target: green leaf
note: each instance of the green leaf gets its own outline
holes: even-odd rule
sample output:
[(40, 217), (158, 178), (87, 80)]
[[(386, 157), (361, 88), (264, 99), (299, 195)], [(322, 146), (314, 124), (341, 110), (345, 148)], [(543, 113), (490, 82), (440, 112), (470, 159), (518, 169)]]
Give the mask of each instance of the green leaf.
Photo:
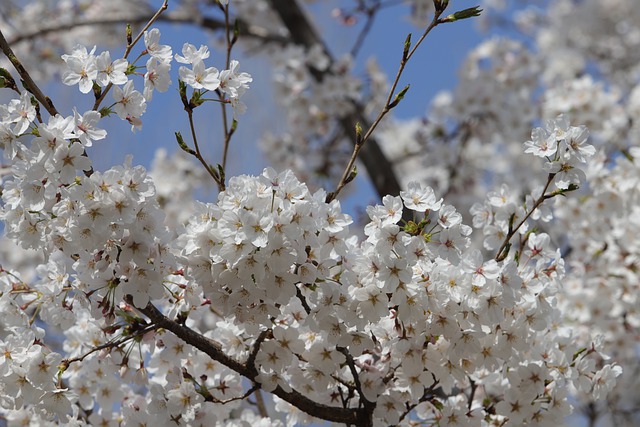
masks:
[(403, 57), (402, 55), (403, 60), (406, 60), (410, 49), (411, 47), (411, 33), (409, 33), (404, 43)]
[(363, 132), (362, 125), (359, 123), (361, 122), (357, 122), (355, 126), (356, 138), (356, 142), (355, 140), (356, 145), (358, 145), (362, 144), (363, 140), (362, 139), (362, 130)]
[(357, 168), (355, 165), (352, 170), (346, 180), (345, 179), (345, 184), (349, 183), (355, 179), (358, 173)]
[(175, 132), (176, 139), (178, 143), (178, 144), (182, 150), (192, 155), (196, 155), (196, 151), (188, 147), (182, 136), (180, 132)]
[(448, 22), (452, 22), (477, 16), (480, 16), (482, 9), (479, 9), (479, 6), (474, 7), (462, 10), (449, 15), (439, 21), (443, 23)]
[(402, 100), (409, 89), (410, 85), (407, 85), (396, 95), (393, 101), (389, 104), (388, 108), (391, 109), (397, 106), (400, 101)]

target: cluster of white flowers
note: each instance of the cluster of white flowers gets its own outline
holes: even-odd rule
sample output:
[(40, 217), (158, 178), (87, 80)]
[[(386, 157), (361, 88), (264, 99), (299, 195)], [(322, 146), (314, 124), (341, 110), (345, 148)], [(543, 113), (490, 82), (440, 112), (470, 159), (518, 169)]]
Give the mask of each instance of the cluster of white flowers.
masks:
[(214, 91), (219, 89), (228, 96), (231, 103), (237, 113), (245, 113), (246, 107), (239, 99), (246, 91), (249, 87), (248, 85), (252, 80), (251, 76), (247, 73), (238, 71), (239, 62), (235, 60), (230, 61), (229, 70), (224, 70), (220, 72), (214, 67), (205, 68), (204, 59), (208, 58), (210, 54), (207, 46), (202, 46), (197, 50), (193, 44), (185, 43), (182, 50), (183, 56), (176, 55), (176, 60), (180, 63), (191, 65), (191, 69), (185, 66), (181, 66), (179, 70), (181, 80), (195, 90), (202, 89), (210, 91)]
[[(601, 155), (592, 161), (587, 172), (587, 179), (591, 192), (580, 198), (561, 199), (556, 211), (561, 220), (557, 227), (563, 231), (566, 239), (567, 264), (572, 270), (564, 282), (565, 291), (560, 299), (560, 306), (565, 314), (566, 319), (583, 343), (585, 334), (597, 333), (601, 335), (604, 346), (617, 363), (624, 369), (624, 373), (637, 372), (640, 366), (638, 354), (638, 332), (640, 328), (640, 293), (638, 276), (640, 248), (637, 237), (640, 232), (638, 220), (639, 207), (640, 173), (637, 163), (640, 152), (637, 146), (629, 148), (629, 157), (618, 156), (612, 166), (608, 166), (606, 157)], [(603, 419), (615, 425), (615, 418), (609, 421), (609, 414), (629, 414), (629, 426), (634, 423), (634, 414), (638, 399), (639, 380), (637, 375), (623, 375), (606, 402), (592, 402), (591, 396), (580, 395), (581, 405), (593, 405), (597, 412), (604, 414)]]
[[(378, 135), (385, 154), (393, 161), (398, 175), (406, 182), (413, 180), (426, 182), (447, 195), (456, 196), (458, 208), (464, 211), (476, 200), (486, 194), (489, 189), (507, 180), (528, 184), (538, 171), (522, 153), (521, 147), (516, 142), (527, 137), (535, 118), (541, 115), (534, 96), (538, 88), (540, 68), (538, 57), (519, 42), (503, 38), (492, 38), (482, 43), (470, 52), (460, 69), (460, 80), (454, 92), (441, 92), (432, 102), (430, 112), (422, 119), (399, 120), (386, 123), (386, 129)], [(561, 111), (550, 117), (555, 118)]]
[[(39, 317), (45, 324), (61, 328), (68, 336), (65, 346), (66, 355), (77, 355), (109, 339), (101, 329), (114, 322), (124, 294), (132, 295), (137, 304), (144, 305), (151, 298), (161, 297), (164, 291), (159, 286), (172, 260), (166, 245), (168, 234), (163, 224), (164, 215), (155, 201), (154, 190), (142, 167), (126, 164), (102, 173), (76, 175), (91, 168), (91, 161), (83, 153), (83, 138), (104, 139), (106, 132), (95, 129), (89, 131), (86, 118), (91, 112), (82, 116), (52, 117), (47, 124), (27, 124), (37, 136), (30, 139), (23, 134), (5, 144), (4, 156), (13, 163), (12, 178), (4, 183), (2, 217), (7, 235), (25, 248), (38, 248), (48, 255), (46, 262), (37, 269), (39, 280), (27, 284), (5, 270), (2, 276), (1, 304), (3, 315), (3, 329), (10, 334), (2, 336), (3, 374), (0, 384), (4, 409), (12, 409), (9, 419), (18, 419), (26, 413), (54, 417), (63, 422), (80, 407), (71, 408), (74, 395), (58, 381), (63, 356), (44, 345), (44, 330), (36, 326), (27, 315), (28, 310), (36, 306)], [(113, 378), (101, 378), (94, 373), (92, 383), (107, 382), (112, 389), (120, 386)], [(69, 380), (75, 392), (90, 384), (70, 375)], [(2, 116), (1, 126), (8, 127), (11, 123), (11, 114)], [(101, 369), (96, 360), (93, 365), (83, 364), (86, 369)], [(119, 394), (115, 393), (109, 399), (117, 399)], [(29, 94), (21, 97), (29, 101)]]
[(545, 91), (541, 116), (546, 119), (552, 119), (565, 112), (570, 112), (572, 120), (582, 123), (588, 127), (596, 143), (608, 152), (623, 148), (625, 136), (629, 129), (631, 115), (621, 102), (622, 98), (620, 91), (615, 88), (605, 90), (603, 83), (595, 81), (591, 76), (584, 76), (577, 79), (565, 81), (557, 87), (551, 88)]
[[(428, 120), (389, 124), (381, 134), (389, 158), (409, 168), (403, 192), (366, 209), (369, 220), (361, 231), (324, 190), (311, 190), (290, 170), (265, 169), (261, 175), (222, 178), (225, 188), (213, 203), (192, 202), (193, 187), (208, 176), (183, 158), (169, 160), (161, 152), (151, 173), (128, 160), (106, 171), (94, 171), (86, 149), (107, 136), (101, 118), (112, 113), (138, 127), (155, 90), (168, 91), (172, 60), (178, 61), (181, 96), (189, 86), (194, 94), (184, 107), (195, 108), (209, 90), (240, 114), (246, 109), (241, 99), (252, 79), (233, 59), (221, 70), (208, 64), (209, 48), (185, 43), (179, 56), (160, 42), (160, 32), (153, 28), (144, 34), (145, 67), (78, 45), (62, 56), (66, 69), (61, 80), (101, 99), (112, 90), (112, 105), (42, 120), (30, 92), (0, 105), (0, 145), (10, 168), (2, 168), (2, 218), (6, 235), (25, 249), (40, 249), (47, 255), (32, 272), (0, 266), (0, 413), (10, 425), (214, 425), (218, 426), (285, 425), (318, 421), (306, 412), (350, 424), (467, 426), (498, 425), (558, 426), (578, 403), (598, 411), (636, 412), (638, 379), (627, 373), (638, 369), (640, 223), (638, 150), (629, 139), (640, 86), (626, 99), (617, 89), (571, 73), (585, 65), (578, 61), (560, 74), (556, 51), (543, 42), (561, 26), (554, 19), (538, 36), (547, 51), (534, 54), (520, 43), (495, 38), (479, 46), (464, 63), (459, 90), (437, 97)], [(345, 118), (361, 100), (361, 82), (351, 75), (351, 57), (334, 62), (318, 44), (311, 49), (281, 45), (264, 49), (274, 59), (277, 97), (285, 106), (290, 133), (264, 139), (270, 155), (296, 171), (334, 173), (341, 157), (333, 151), (330, 164), (319, 141), (334, 138), (335, 120)], [(272, 15), (268, 1), (237, 0), (238, 11), (251, 21)], [(635, 68), (616, 56), (628, 74), (605, 68), (616, 82), (628, 82)], [(432, 1), (412, 0), (416, 22), (434, 7)], [(253, 406), (246, 402), (257, 389), (278, 396)], [(558, 0), (554, 10), (569, 20), (574, 1)], [(606, 16), (629, 12), (629, 1), (616, 0)], [(536, 117), (550, 119), (520, 145)], [(565, 49), (591, 50), (564, 33)], [(542, 94), (539, 85), (561, 75), (565, 77)], [(570, 126), (568, 111), (572, 122), (594, 126), (595, 149), (585, 126)], [(375, 87), (385, 87), (384, 77), (372, 66)], [(131, 75), (145, 79), (143, 92), (136, 91)], [(579, 14), (596, 9), (596, 0), (588, 0)], [(614, 137), (622, 154), (604, 144)], [(160, 310), (163, 322), (149, 314), (151, 306)], [(92, 14), (111, 8), (90, 3)], [(264, 404), (279, 413), (265, 418)], [(196, 0), (180, 6), (200, 10)], [(436, 189), (412, 180), (437, 182)], [(381, 99), (375, 93), (366, 111)], [(495, 185), (507, 175), (510, 185)], [(136, 14), (147, 9), (135, 1)], [(279, 30), (275, 18), (266, 26)]]
[[(335, 392), (350, 395), (348, 384), (360, 384), (356, 397), (347, 401), (352, 408), (369, 401), (377, 404), (374, 415), (386, 424), (395, 424), (413, 406), (421, 420), (486, 417), (513, 422), (555, 425), (570, 411), (565, 389), (571, 384), (583, 392), (591, 392), (596, 374), (592, 360), (594, 348), (585, 353), (571, 343), (572, 331), (555, 324), (554, 301), (565, 266), (545, 233), (530, 233), (519, 262), (486, 260), (479, 251), (467, 248), (470, 229), (453, 207), (436, 198), (432, 190), (414, 183), (399, 197), (386, 196), (381, 205), (366, 209), (372, 221), (365, 228), (367, 239), (360, 243), (349, 232), (350, 218), (340, 212), (338, 202), (324, 203), (325, 192), (310, 193), (290, 172), (279, 174), (267, 169), (261, 177), (235, 177), (216, 204), (202, 205), (180, 241), (182, 263), (186, 264), (185, 277), (222, 316), (236, 322), (235, 332), (222, 340), (224, 350), (237, 357), (246, 358), (252, 350), (250, 337), (265, 329), (269, 332), (254, 360), (263, 390), (301, 390), (315, 400), (329, 405)], [(497, 211), (490, 216), (508, 218), (512, 206), (506, 194), (496, 193), (488, 198)], [(414, 210), (417, 219), (403, 228), (398, 225), (403, 209)], [(603, 385), (610, 388), (620, 368), (608, 366)], [(481, 385), (484, 391), (469, 401), (464, 392)], [(443, 390), (449, 398), (440, 402), (437, 390)], [(487, 228), (490, 221), (473, 220)], [(493, 403), (481, 405), (484, 398)], [(345, 369), (352, 362), (354, 370)]]
[[(545, 233), (529, 233), (517, 260), (494, 261), (468, 245), (471, 231), (455, 208), (438, 199), (431, 188), (412, 183), (398, 197), (386, 196), (382, 204), (367, 209), (371, 222), (365, 227), (366, 241), (360, 242), (348, 229), (352, 219), (341, 211), (339, 201), (325, 202), (325, 191), (311, 192), (289, 172), (278, 174), (270, 168), (260, 177), (240, 176), (231, 179), (215, 204), (199, 204), (186, 229), (171, 248), (153, 186), (142, 167), (127, 164), (88, 176), (75, 174), (91, 167), (79, 138), (102, 133), (85, 125), (79, 135), (77, 114), (70, 118), (53, 117), (48, 124), (34, 125), (38, 135), (28, 147), (19, 134), (6, 146), (5, 155), (14, 162), (13, 179), (5, 183), (3, 216), (9, 236), (25, 247), (44, 247), (52, 254), (40, 270), (39, 283), (18, 285), (6, 274), (2, 296), (5, 329), (11, 333), (2, 341), (4, 360), (1, 386), (7, 397), (1, 402), (10, 420), (19, 420), (28, 414), (65, 422), (98, 405), (91, 422), (113, 418), (192, 422), (203, 417), (225, 419), (234, 406), (215, 404), (243, 393), (240, 376), (167, 333), (149, 334), (136, 353), (117, 346), (106, 357), (94, 358), (83, 355), (118, 331), (145, 329), (123, 301), (126, 294), (137, 308), (165, 296), (169, 313), (184, 313), (196, 330), (218, 318), (209, 334), (229, 356), (245, 361), (253, 353), (257, 381), (264, 390), (298, 390), (317, 402), (329, 405), (341, 394), (347, 408), (374, 404), (374, 418), (393, 425), (413, 410), (412, 418), (469, 424), (483, 418), (521, 424), (554, 425), (569, 412), (567, 387), (601, 395), (611, 388), (621, 368), (609, 365), (596, 369), (594, 358), (599, 352), (594, 345), (583, 350), (572, 343), (572, 331), (555, 323), (555, 299), (565, 266)], [(586, 129), (572, 127), (561, 117), (546, 130), (535, 130), (527, 149), (546, 158), (558, 189), (567, 189), (583, 176), (579, 173), (563, 179), (561, 175), (594, 153), (585, 142)], [(474, 224), (486, 229), (522, 215), (505, 189), (489, 195), (489, 207), (475, 211)], [(25, 308), (37, 304), (42, 321), (64, 328), (66, 357), (80, 357), (83, 363), (63, 362), (63, 356), (40, 345), (45, 331), (30, 325)], [(22, 132), (33, 123), (19, 124), (13, 111), (27, 108), (28, 95), (6, 107), (2, 125)], [(120, 385), (117, 378), (148, 385), (144, 393)], [(413, 211), (414, 221), (399, 226), (404, 208)], [(113, 403), (124, 400), (120, 415), (113, 415)], [(63, 364), (62, 376), (67, 388), (54, 378)], [(263, 334), (256, 348), (251, 338)]]
[[(146, 103), (152, 100), (154, 90), (166, 93), (171, 83), (170, 71), (172, 58), (172, 47), (160, 43), (160, 31), (155, 28), (145, 32), (144, 41), (146, 48), (143, 54), (149, 54), (145, 69), (143, 94), (134, 89), (133, 81), (128, 78), (127, 73), (134, 73), (126, 59), (122, 58), (112, 61), (109, 51), (102, 52), (99, 56), (94, 55), (96, 48), (88, 52), (85, 46), (77, 45), (70, 54), (61, 55), (69, 69), (63, 74), (63, 83), (69, 85), (78, 85), (81, 93), (89, 93), (97, 85), (98, 94), (102, 93), (99, 88), (113, 86), (113, 105), (109, 107), (122, 119), (128, 121), (133, 125), (132, 129), (139, 128), (142, 123), (140, 118), (146, 110)], [(192, 65), (191, 69), (181, 65), (179, 70), (180, 79), (195, 90), (221, 91), (226, 94), (236, 113), (246, 112), (246, 107), (240, 100), (252, 79), (248, 73), (238, 71), (239, 61), (231, 60), (229, 69), (219, 72), (215, 67), (205, 68), (204, 59), (209, 57), (208, 47), (202, 46), (196, 50), (195, 46), (185, 42), (182, 50), (183, 56), (175, 55), (176, 62)]]

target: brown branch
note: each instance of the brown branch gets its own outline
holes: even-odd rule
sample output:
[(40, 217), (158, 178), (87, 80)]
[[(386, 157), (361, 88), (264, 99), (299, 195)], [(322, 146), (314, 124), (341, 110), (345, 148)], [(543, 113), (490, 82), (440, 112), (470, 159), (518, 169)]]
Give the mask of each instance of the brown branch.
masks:
[[(308, 316), (311, 312), (311, 309), (306, 300), (306, 299), (302, 293), (301, 289), (297, 286), (296, 287), (296, 295), (297, 297), (300, 301), (304, 309)], [(305, 284), (301, 284), (302, 287)]]
[(14, 66), (22, 79), (25, 86), (45, 108), (51, 116), (55, 116), (58, 112), (50, 98), (47, 97), (33, 80), (22, 64), (17, 58), (0, 29), (0, 48)]
[[(242, 396), (238, 396), (234, 397), (224, 400), (217, 399), (210, 395), (205, 397), (205, 400), (211, 402), (220, 404), (225, 405), (232, 402), (247, 399), (250, 395), (254, 393), (258, 394), (260, 390), (259, 384), (256, 384), (246, 391)], [(262, 416), (265, 417), (267, 416)]]
[(259, 415), (264, 418), (268, 418), (269, 416), (265, 402), (260, 390), (259, 388), (255, 391), (256, 407), (257, 405)]
[(261, 332), (258, 337), (253, 344), (253, 348), (247, 360), (246, 365), (250, 367), (255, 367), (255, 361), (259, 352), (261, 345), (270, 333), (270, 328)]
[(366, 409), (370, 410), (374, 409), (376, 405), (365, 397), (360, 380), (359, 375), (356, 369), (355, 364), (353, 357), (348, 350), (344, 347), (336, 346), (336, 350), (343, 354), (346, 359), (347, 365), (354, 379), (355, 387), (358, 392), (361, 401)]
[[(439, 386), (439, 380), (436, 380), (435, 376), (432, 372), (432, 376), (435, 382), (428, 388), (424, 388), (423, 395), (416, 403), (412, 404), (406, 404), (406, 410), (400, 416), (399, 420), (400, 422), (412, 412), (419, 404), (427, 401), (432, 402), (430, 401), (436, 397), (439, 397), (446, 401), (448, 396), (444, 394)], [(394, 426), (402, 425), (399, 423)]]
[[(241, 362), (227, 355), (223, 350), (221, 344), (214, 340), (208, 338), (188, 327), (180, 324), (166, 317), (153, 305), (149, 303), (145, 308), (136, 308), (150, 319), (157, 327), (166, 329), (174, 334), (186, 343), (191, 345), (208, 355), (212, 359), (222, 364), (255, 383), (258, 375), (257, 368)], [(304, 412), (317, 418), (338, 423), (349, 424), (366, 427), (372, 425), (372, 412), (363, 409), (334, 407), (322, 404), (314, 401), (294, 390), (287, 392), (278, 386), (272, 393)], [(128, 295), (124, 300), (134, 308), (132, 297)]]

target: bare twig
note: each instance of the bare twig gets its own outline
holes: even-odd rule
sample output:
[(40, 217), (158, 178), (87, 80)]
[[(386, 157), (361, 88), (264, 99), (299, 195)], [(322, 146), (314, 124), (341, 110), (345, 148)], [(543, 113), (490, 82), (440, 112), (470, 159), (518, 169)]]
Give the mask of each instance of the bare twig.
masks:
[(297, 297), (300, 301), (303, 308), (307, 314), (308, 316), (311, 312), (311, 309), (308, 304), (301, 290), (296, 285), (296, 295)]
[[(423, 396), (416, 403), (412, 404), (407, 404), (406, 411), (401, 414), (399, 420), (400, 422), (407, 416), (411, 413), (411, 411), (421, 403), (429, 401), (435, 397), (436, 393), (434, 393), (439, 384), (437, 379), (428, 389), (426, 388), (424, 389)], [(432, 375), (435, 380), (435, 377), (432, 373)], [(401, 425), (399, 423), (395, 425)]]
[[(228, 151), (231, 137), (229, 130), (227, 114), (227, 106), (225, 99), (224, 92), (218, 91), (221, 109), (224, 141), (223, 142), (223, 155), (221, 165), (223, 170), (226, 170), (226, 164), (228, 155)], [(231, 34), (231, 27), (229, 19), (230, 18), (229, 11), (229, 6), (228, 4), (224, 6), (225, 27), (226, 49), (226, 57), (225, 59), (226, 69), (229, 69), (231, 57), (231, 52), (233, 45)]]
[(193, 119), (193, 111), (190, 107), (187, 111), (191, 134), (194, 143), (195, 151), (193, 154), (203, 166), (217, 184), (219, 191), (224, 191), (225, 187), (221, 177), (218, 176), (218, 175), (206, 161), (201, 153), (195, 129), (195, 125)]
[(556, 175), (555, 173), (550, 173), (544, 188), (539, 198), (535, 200), (533, 205), (529, 212), (525, 215), (523, 219), (514, 227), (510, 225), (507, 235), (504, 240), (497, 252), (494, 260), (499, 261), (504, 260), (508, 254), (508, 247), (510, 240), (513, 236), (518, 230), (526, 221), (537, 208), (547, 199), (553, 196), (545, 194), (551, 183)]
[(258, 409), (258, 411), (259, 415), (264, 418), (268, 418), (269, 416), (265, 402), (260, 389), (255, 390), (256, 405)]
[(353, 357), (345, 347), (336, 346), (336, 350), (344, 355), (346, 359), (347, 365), (354, 379), (355, 387), (359, 395), (361, 401), (366, 409), (371, 410), (375, 407), (375, 404), (367, 399), (364, 394), (358, 373), (355, 366), (355, 362)]
[(259, 384), (254, 384), (251, 388), (246, 391), (242, 396), (238, 396), (234, 397), (224, 400), (217, 399), (212, 396), (206, 396), (209, 398), (204, 400), (224, 405), (235, 401), (244, 400), (250, 396), (251, 394), (256, 393), (256, 397), (260, 390)]
[(364, 41), (373, 26), (376, 14), (381, 7), (381, 3), (377, 3), (370, 7), (365, 10), (366, 17), (366, 21), (363, 27), (358, 35), (355, 43), (350, 52), (351, 56), (355, 58), (358, 54), (364, 43)]
[(251, 367), (255, 367), (255, 361), (260, 349), (261, 345), (270, 333), (270, 329), (268, 329), (261, 332), (258, 337), (254, 343), (253, 348), (247, 360), (246, 364)]
[(124, 337), (120, 339), (116, 340), (109, 341), (101, 345), (95, 347), (83, 354), (74, 358), (70, 358), (62, 360), (61, 364), (67, 367), (72, 363), (83, 361), (86, 357), (98, 351), (109, 348), (117, 347), (126, 342), (132, 340), (145, 334), (151, 331), (156, 329), (156, 326), (150, 326), (152, 327), (147, 327), (129, 336)]
[[(405, 47), (405, 51), (402, 56), (398, 70), (390, 89), (384, 106), (374, 121), (370, 126), (362, 138), (356, 141), (352, 155), (338, 184), (335, 191), (327, 195), (328, 201), (337, 197), (348, 181), (356, 160), (360, 151), (366, 144), (369, 139), (376, 128), (382, 120), (397, 103), (399, 95), (396, 95), (396, 100), (392, 100), (397, 88), (399, 81), (408, 61), (422, 42), (431, 31), (434, 28), (440, 23), (439, 19), (443, 11), (436, 11), (431, 22), (422, 35), (410, 51), (407, 44)], [(408, 37), (407, 43), (411, 40)], [(402, 94), (406, 89), (399, 93)]]
[[(19, 34), (8, 40), (9, 45), (14, 45), (21, 42), (31, 41), (50, 34), (69, 31), (78, 28), (121, 24), (126, 20), (121, 17), (112, 17), (104, 18), (103, 17), (92, 19), (80, 19), (69, 22), (52, 25), (32, 31)], [(213, 18), (196, 16), (173, 12), (169, 12), (160, 16), (156, 21), (179, 24), (189, 24), (211, 30), (216, 31), (226, 28), (224, 22)], [(281, 35), (273, 34), (261, 27), (254, 25), (249, 25), (239, 20), (238, 30), (240, 35), (261, 40), (267, 42), (286, 43), (287, 39)], [(154, 16), (149, 14), (132, 17), (126, 21), (131, 24), (140, 24), (148, 22)]]
[(478, 385), (477, 384), (472, 378), (468, 376), (470, 383), (470, 393), (468, 397), (468, 411), (470, 412), (472, 409), (473, 402)]
[(127, 45), (123, 58), (127, 58), (132, 49), (142, 37), (144, 33), (160, 16), (168, 7), (168, 0), (164, 0), (163, 3), (156, 13), (152, 16), (142, 29), (141, 29), (136, 37), (131, 43)]

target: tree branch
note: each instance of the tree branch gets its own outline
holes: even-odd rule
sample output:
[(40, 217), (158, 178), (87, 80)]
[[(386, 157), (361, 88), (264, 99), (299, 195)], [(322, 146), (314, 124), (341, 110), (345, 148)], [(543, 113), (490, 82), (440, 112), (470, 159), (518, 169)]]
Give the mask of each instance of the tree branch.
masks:
[(336, 350), (343, 354), (346, 359), (347, 365), (354, 379), (355, 387), (365, 408), (372, 410), (376, 407), (375, 403), (371, 402), (365, 397), (357, 370), (356, 371), (355, 362), (353, 357), (345, 347), (336, 346)]
[[(34, 40), (52, 33), (69, 31), (81, 27), (89, 27), (105, 25), (113, 25), (122, 24), (126, 22), (134, 25), (145, 24), (153, 17), (154, 13), (150, 13), (126, 19), (122, 17), (113, 17), (93, 19), (81, 19), (71, 22), (49, 26), (18, 35), (7, 41), (9, 45), (13, 45), (22, 42)], [(175, 12), (167, 12), (158, 18), (159, 22), (196, 25), (213, 31), (225, 29), (225, 22), (209, 17), (194, 16)], [(267, 30), (259, 26), (247, 24), (242, 21), (239, 21), (238, 29), (241, 36), (259, 39), (265, 41), (283, 43), (287, 41), (285, 37), (271, 33)]]
[[(214, 360), (222, 364), (248, 379), (255, 382), (258, 373), (255, 367), (239, 361), (225, 354), (220, 343), (206, 337), (186, 326), (180, 324), (164, 316), (151, 302), (145, 308), (135, 308), (148, 317), (157, 327), (165, 329), (175, 334), (178, 338), (202, 351)], [(304, 412), (317, 418), (333, 422), (363, 426), (370, 426), (372, 413), (363, 409), (332, 407), (314, 401), (294, 390), (287, 392), (278, 386), (272, 393)], [(134, 308), (133, 299), (129, 294), (124, 300)]]

